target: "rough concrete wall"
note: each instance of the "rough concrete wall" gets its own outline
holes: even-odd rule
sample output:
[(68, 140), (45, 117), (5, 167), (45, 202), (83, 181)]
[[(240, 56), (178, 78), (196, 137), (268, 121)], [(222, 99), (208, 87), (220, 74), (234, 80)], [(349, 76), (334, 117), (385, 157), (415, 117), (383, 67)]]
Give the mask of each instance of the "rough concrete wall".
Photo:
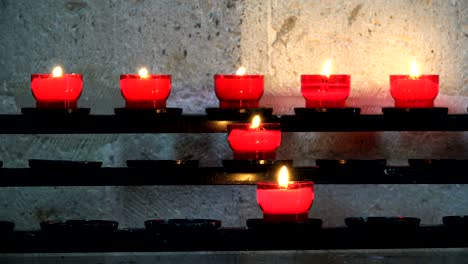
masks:
[[(451, 112), (465, 112), (468, 105), (467, 92), (468, 1), (273, 1), (142, 1), (21, 1), (1, 0), (0, 8), (0, 113), (18, 113), (21, 107), (35, 105), (29, 87), (30, 73), (49, 72), (55, 63), (63, 65), (66, 71), (84, 73), (85, 87), (80, 104), (91, 108), (94, 113), (112, 114), (113, 108), (124, 105), (118, 87), (118, 74), (137, 71), (140, 66), (148, 66), (152, 71), (173, 74), (173, 90), (167, 105), (182, 107), (186, 113), (204, 113), (204, 108), (218, 105), (212, 86), (214, 73), (231, 73), (241, 64), (248, 66), (250, 72), (266, 74), (266, 88), (263, 105), (274, 107), (277, 114), (292, 113), (292, 107), (303, 106), (304, 102), (299, 93), (299, 74), (318, 72), (325, 58), (333, 58), (335, 72), (352, 74), (352, 93), (348, 103), (361, 108), (367, 113), (379, 113), (380, 107), (392, 104), (388, 89), (388, 74), (406, 73), (409, 57), (414, 56), (422, 66), (423, 72), (440, 74), (441, 90), (436, 104), (449, 106)], [(261, 216), (255, 201), (255, 186), (152, 186), (148, 187), (86, 187), (2, 188), (0, 195), (0, 219), (15, 220), (19, 228), (36, 228), (40, 220), (60, 218), (90, 218), (117, 219), (124, 227), (141, 226), (147, 218), (204, 217), (222, 219), (227, 226), (243, 226), (246, 219)], [(89, 160), (102, 160), (106, 166), (124, 166), (127, 159), (199, 159), (203, 165), (220, 165), (220, 160), (232, 158), (224, 134), (160, 135), (0, 135), (0, 157), (7, 167), (25, 167), (30, 158)], [(313, 165), (316, 158), (387, 158), (391, 164), (405, 164), (407, 158), (468, 158), (468, 138), (465, 132), (380, 132), (376, 133), (285, 133), (277, 158), (293, 159), (296, 165)], [(467, 185), (426, 186), (371, 185), (367, 186), (316, 186), (317, 192), (311, 215), (323, 219), (328, 226), (343, 225), (343, 217), (363, 215), (408, 215), (421, 217), (424, 224), (439, 223), (442, 215), (467, 214)]]

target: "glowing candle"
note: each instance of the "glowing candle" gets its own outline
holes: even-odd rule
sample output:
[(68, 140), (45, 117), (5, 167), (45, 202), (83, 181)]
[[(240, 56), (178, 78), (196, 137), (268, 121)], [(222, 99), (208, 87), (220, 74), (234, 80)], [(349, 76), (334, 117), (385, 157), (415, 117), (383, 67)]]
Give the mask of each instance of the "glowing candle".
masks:
[(31, 74), (31, 87), (33, 95), (36, 100), (36, 104), (37, 108), (48, 108), (71, 109), (77, 109), (77, 101), (81, 94), (83, 83), (83, 78), (81, 74), (69, 73), (71, 74), (64, 74), (61, 66), (57, 66), (53, 69), (52, 74)]
[(350, 82), (351, 76), (342, 74), (331, 74), (331, 61), (327, 60), (324, 64), (322, 70), (321, 75), (301, 75), (301, 92), (306, 101), (306, 108), (340, 108), (345, 107), (345, 102), (350, 93)]
[(305, 222), (308, 218), (308, 212), (312, 205), (314, 198), (314, 183), (310, 181), (289, 181), (289, 173), (286, 167), (284, 165), (279, 172), (277, 182), (257, 182), (257, 201), (263, 213), (263, 220), (266, 222)]
[(234, 153), (234, 159), (252, 160), (275, 159), (275, 152), (281, 143), (281, 132), (279, 123), (261, 123), (260, 117), (258, 115), (253, 118), (252, 123), (228, 124), (228, 141), (230, 146)]
[(410, 71), (410, 75), (390, 75), (390, 91), (395, 103), (395, 107), (400, 108), (430, 108), (434, 106), (434, 102), (439, 90), (439, 75), (421, 75), (414, 59), (411, 63)]
[(138, 74), (126, 74), (120, 75), (120, 88), (123, 96), (126, 102), (126, 108), (151, 109), (166, 108), (166, 101), (170, 94), (171, 88), (171, 75), (149, 74), (146, 68), (140, 69)]
[(259, 101), (264, 91), (264, 75), (246, 75), (246, 67), (240, 67), (237, 71), (235, 75), (217, 74), (214, 77), (216, 95), (220, 102), (219, 105), (220, 108), (259, 108)]

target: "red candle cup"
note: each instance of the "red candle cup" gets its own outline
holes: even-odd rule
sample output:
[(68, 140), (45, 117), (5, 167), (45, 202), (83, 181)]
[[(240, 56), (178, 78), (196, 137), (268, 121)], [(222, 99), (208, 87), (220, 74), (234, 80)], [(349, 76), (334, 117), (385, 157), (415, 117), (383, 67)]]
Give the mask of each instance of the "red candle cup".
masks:
[(310, 181), (289, 181), (289, 176), (286, 167), (282, 167), (280, 171), (280, 175), (277, 182), (257, 182), (257, 201), (263, 213), (263, 220), (266, 222), (304, 222), (308, 220), (308, 212), (313, 204), (314, 196), (314, 183)]
[(125, 74), (120, 76), (120, 88), (126, 103), (126, 108), (151, 109), (166, 108), (166, 101), (170, 94), (171, 88), (171, 75), (147, 74)]
[(219, 108), (259, 108), (259, 101), (264, 91), (264, 75), (224, 75), (217, 74), (214, 77), (216, 95), (219, 100)]
[(260, 123), (254, 129), (251, 123), (240, 123), (238, 124), (230, 124), (227, 126), (228, 132), (228, 143), (233, 151), (234, 159), (239, 160), (268, 160), (275, 159), (276, 155), (275, 151), (281, 145), (281, 132), (279, 123)]
[(328, 77), (325, 75), (301, 75), (301, 92), (306, 101), (306, 108), (341, 108), (345, 107), (345, 102), (350, 93), (350, 83), (351, 75), (341, 75), (333, 74)]
[(403, 75), (390, 75), (390, 90), (391, 94), (394, 99), (396, 108), (429, 108), (434, 107), (434, 102), (439, 90), (439, 75), (421, 75), (417, 76)]
[(32, 93), (36, 101), (37, 108), (71, 109), (77, 109), (77, 102), (82, 92), (83, 78), (81, 74), (62, 74), (61, 68), (55, 68), (53, 74), (31, 74), (31, 87)]

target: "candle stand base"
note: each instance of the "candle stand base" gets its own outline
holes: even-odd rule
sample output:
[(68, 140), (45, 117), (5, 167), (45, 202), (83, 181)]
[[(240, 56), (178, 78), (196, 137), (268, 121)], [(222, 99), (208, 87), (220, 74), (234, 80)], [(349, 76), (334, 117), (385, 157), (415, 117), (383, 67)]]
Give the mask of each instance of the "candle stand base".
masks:
[(0, 221), (0, 237), (2, 234), (11, 233), (15, 230), (14, 229), (15, 225), (14, 222), (4, 221)]
[(306, 98), (306, 108), (344, 108), (345, 106), (345, 101), (347, 100), (307, 100)]
[(263, 152), (259, 151), (257, 152), (233, 152), (233, 158), (236, 160), (274, 160), (276, 157), (276, 153), (274, 152)]
[(37, 117), (43, 117), (47, 118), (52, 117), (60, 117), (81, 116), (86, 116), (90, 114), (90, 108), (63, 109), (55, 108), (21, 108), (21, 113), (25, 115)]
[(293, 166), (293, 161), (291, 160), (222, 160), (222, 164), (224, 168), (229, 170), (232, 169), (233, 171), (244, 170), (268, 169), (275, 170), (275, 168), (279, 168), (278, 169), (282, 166), (286, 166), (291, 167)]
[(345, 219), (345, 224), (350, 228), (354, 228), (376, 230), (384, 231), (393, 230), (410, 230), (418, 228), (420, 224), (420, 219), (412, 217), (350, 217)]
[(346, 107), (344, 108), (294, 108), (295, 115), (302, 118), (347, 118), (356, 117), (360, 115), (360, 108), (356, 108)]
[(203, 232), (216, 231), (221, 227), (222, 223), (220, 220), (208, 219), (170, 219), (166, 220), (162, 219), (157, 219), (155, 220), (149, 220), (145, 221), (145, 229), (150, 232), (157, 233), (162, 233), (181, 232), (185, 231), (194, 232)]
[(28, 162), (30, 168), (41, 169), (47, 169), (51, 168), (58, 169), (97, 169), (101, 167), (102, 166), (102, 162), (94, 161), (82, 161), (60, 160), (51, 160), (33, 159), (29, 159)]
[(308, 212), (304, 212), (306, 213), (288, 214), (270, 214), (264, 213), (263, 216), (263, 221), (266, 222), (273, 223), (286, 222), (293, 223), (302, 222), (306, 222), (308, 219)]
[(259, 106), (259, 100), (220, 100), (219, 103), (219, 107), (222, 108), (258, 108)]
[(412, 99), (404, 100), (396, 100), (395, 98), (395, 107), (398, 108), (430, 108), (434, 107), (434, 100), (415, 100), (417, 99), (410, 100)]
[(126, 108), (137, 109), (161, 109), (166, 108), (166, 100), (162, 100), (160, 101), (126, 101), (126, 105), (125, 106)]
[(114, 111), (115, 114), (122, 117), (134, 118), (149, 117), (174, 117), (179, 116), (181, 115), (183, 110), (180, 108), (153, 108), (149, 109), (131, 108), (115, 108)]
[(356, 170), (383, 170), (386, 165), (386, 159), (375, 159), (363, 160), (353, 159), (343, 160), (321, 159), (317, 159), (316, 164), (320, 169), (329, 170), (347, 169)]
[(450, 228), (459, 229), (466, 231), (468, 231), (468, 215), (464, 215), (466, 216), (445, 216), (442, 218), (443, 222), (444, 225)]
[(428, 120), (433, 122), (435, 118), (436, 119), (442, 119), (447, 117), (448, 112), (448, 108), (444, 107), (420, 108), (401, 108), (385, 107), (381, 109), (385, 118), (395, 119), (395, 121), (399, 121), (404, 122), (409, 120), (406, 119), (410, 119), (409, 122), (415, 119), (422, 120)]
[(75, 110), (78, 108), (77, 105), (77, 101), (36, 101), (36, 108), (41, 109), (68, 109)]
[(198, 168), (199, 164), (199, 160), (127, 160), (126, 163), (128, 168)]
[(91, 233), (95, 234), (101, 232), (110, 232), (117, 231), (119, 223), (115, 221), (105, 220), (67, 220), (63, 221), (45, 221), (40, 223), (41, 231), (42, 231), (59, 235), (67, 235), (67, 233), (74, 233), (79, 234), (82, 232), (87, 233)]
[(307, 217), (301, 222), (267, 222), (262, 219), (247, 219), (247, 225), (248, 229), (259, 231), (272, 236), (276, 236), (279, 233), (289, 234), (306, 232), (309, 231), (316, 231), (322, 228), (322, 219), (308, 218)]
[(160, 219), (156, 220), (149, 220), (145, 221), (145, 225), (146, 237), (151, 239), (145, 243), (151, 243), (152, 246), (159, 245), (168, 249), (172, 246), (167, 247), (167, 245), (177, 245), (196, 250), (198, 248), (203, 248), (204, 246), (215, 247), (219, 246), (222, 232), (219, 231), (222, 224), (220, 220), (208, 219)]
[(441, 170), (447, 172), (447, 168), (464, 171), (468, 166), (468, 159), (408, 159), (408, 163), (410, 167), (423, 168)]
[(206, 108), (206, 112), (208, 116), (208, 118), (212, 119), (221, 120), (244, 120), (250, 122), (252, 117), (255, 115), (260, 115), (262, 118), (262, 122), (268, 122), (269, 118), (271, 118), (273, 112), (273, 108)]

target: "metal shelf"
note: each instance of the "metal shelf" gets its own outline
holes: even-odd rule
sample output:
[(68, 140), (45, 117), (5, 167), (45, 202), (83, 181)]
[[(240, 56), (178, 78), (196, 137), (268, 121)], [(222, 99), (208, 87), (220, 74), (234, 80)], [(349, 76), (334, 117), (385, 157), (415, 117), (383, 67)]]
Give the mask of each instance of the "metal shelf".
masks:
[[(241, 169), (228, 169), (220, 167), (185, 168), (111, 168), (89, 169), (60, 169), (56, 168), (44, 169), (16, 168), (0, 168), (0, 187), (41, 186), (137, 186), (160, 185), (254, 185), (259, 181), (276, 181), (276, 172), (267, 168)], [(455, 168), (438, 169), (388, 166), (382, 169), (336, 170), (325, 170), (314, 167), (293, 167), (294, 180), (308, 180), (313, 181), (317, 184), (468, 184), (468, 171)]]
[(353, 249), (423, 248), (453, 248), (468, 247), (467, 229), (453, 229), (442, 226), (424, 226), (415, 229), (393, 230), (382, 229), (369, 231), (346, 228), (330, 228), (311, 230), (300, 230), (294, 229), (284, 230), (266, 230), (260, 231), (242, 228), (229, 228), (216, 231), (179, 231), (163, 234), (150, 233), (142, 229), (119, 230), (114, 232), (102, 233), (90, 233), (82, 232), (53, 234), (39, 231), (16, 231), (8, 235), (3, 234), (0, 238), (0, 253), (89, 252), (147, 252), (170, 251), (214, 251), (297, 250)]
[[(113, 115), (54, 116), (18, 115), (0, 115), (0, 134), (94, 134), (135, 133), (226, 133), (228, 124), (249, 121), (247, 120), (226, 120), (214, 119), (206, 115), (185, 115), (170, 117), (136, 117), (129, 118)], [(468, 114), (455, 114), (442, 118), (428, 119), (420, 118), (388, 118), (383, 115), (361, 115), (350, 118), (346, 118), (338, 116), (332, 117), (302, 118), (294, 115), (274, 116), (264, 119), (264, 122), (279, 122), (283, 132), (320, 132), (335, 131), (339, 132), (376, 131), (468, 131)]]

